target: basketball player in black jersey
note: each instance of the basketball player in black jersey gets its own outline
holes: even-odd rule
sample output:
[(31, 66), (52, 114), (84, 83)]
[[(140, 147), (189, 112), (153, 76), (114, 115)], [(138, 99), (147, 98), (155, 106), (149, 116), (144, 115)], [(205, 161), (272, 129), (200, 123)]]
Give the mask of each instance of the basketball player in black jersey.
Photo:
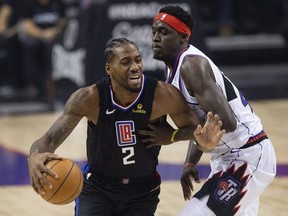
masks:
[(148, 123), (169, 114), (179, 128), (185, 127), (191, 131), (190, 139), (195, 136), (200, 145), (213, 145), (218, 142), (225, 132), (220, 130), (222, 123), (217, 115), (213, 116), (210, 112), (204, 126), (199, 126), (195, 129), (199, 121), (194, 112), (189, 108), (180, 92), (173, 86), (153, 79), (143, 74), (143, 66), (141, 57), (135, 43), (123, 38), (113, 40), (106, 46), (105, 57), (107, 77), (93, 85), (79, 89), (70, 97), (65, 106), (65, 110), (46, 133), (32, 144), (28, 161), (32, 187), (40, 194), (45, 193), (41, 185), (41, 181), (51, 187), (53, 186), (44, 178), (43, 172), (56, 178), (58, 177), (53, 172), (45, 167), (44, 163), (50, 158), (59, 158), (54, 152), (68, 136), (84, 116), (88, 119), (87, 147), (87, 166), (83, 169), (85, 180), (83, 190), (76, 201), (75, 215), (112, 216), (150, 216), (154, 215), (159, 200), (158, 196), (160, 192), (160, 178), (156, 170), (160, 147), (147, 148), (140, 140), (138, 130), (147, 128)]

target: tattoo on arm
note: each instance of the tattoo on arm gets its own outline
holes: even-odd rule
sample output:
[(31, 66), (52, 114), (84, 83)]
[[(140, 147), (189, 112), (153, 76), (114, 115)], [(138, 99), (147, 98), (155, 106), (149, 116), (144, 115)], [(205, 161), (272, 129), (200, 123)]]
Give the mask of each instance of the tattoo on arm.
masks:
[(30, 151), (31, 153), (37, 150), (40, 152), (54, 152), (70, 134), (82, 118), (83, 117), (80, 112), (83, 112), (80, 105), (79, 101), (70, 98), (65, 107), (65, 110), (58, 118), (44, 135), (39, 139), (34, 142), (32, 146)]
[(45, 135), (33, 143), (33, 144), (30, 151), (31, 153), (37, 150), (40, 152), (54, 152), (70, 134), (76, 126), (81, 119), (81, 117), (79, 116), (71, 116), (66, 114), (62, 114), (50, 128), (45, 134)]
[(80, 89), (73, 94), (66, 103), (64, 112), (62, 113), (49, 129), (42, 137), (34, 142), (30, 150), (31, 153), (35, 151), (44, 152), (50, 152), (54, 153), (54, 152), (63, 142), (70, 134), (77, 125), (81, 119), (89, 114), (89, 108), (91, 108), (91, 98), (88, 93), (86, 89)]
[(81, 118), (81, 117), (78, 116), (62, 115), (53, 125), (48, 131), (46, 134), (48, 139), (48, 143), (52, 144), (52, 147), (56, 147), (57, 148), (70, 134), (79, 122)]

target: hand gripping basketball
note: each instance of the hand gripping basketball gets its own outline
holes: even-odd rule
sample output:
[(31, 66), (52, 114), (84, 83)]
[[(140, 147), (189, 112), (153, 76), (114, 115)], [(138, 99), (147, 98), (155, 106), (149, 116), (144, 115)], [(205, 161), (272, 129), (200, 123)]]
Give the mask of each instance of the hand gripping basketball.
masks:
[(79, 195), (83, 187), (83, 176), (80, 167), (73, 161), (69, 159), (53, 159), (48, 161), (45, 166), (58, 175), (58, 180), (50, 176), (51, 175), (44, 174), (45, 177), (53, 186), (51, 190), (45, 183), (43, 186), (45, 193), (42, 197), (45, 200), (53, 204), (63, 205), (71, 202), (76, 199)]

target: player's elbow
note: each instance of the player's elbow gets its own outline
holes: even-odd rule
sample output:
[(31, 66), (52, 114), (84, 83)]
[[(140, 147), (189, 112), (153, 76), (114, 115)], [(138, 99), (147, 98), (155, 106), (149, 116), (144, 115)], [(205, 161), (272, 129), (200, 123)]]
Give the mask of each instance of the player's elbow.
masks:
[(236, 130), (237, 124), (236, 119), (234, 118), (229, 119), (228, 121), (224, 122), (222, 129), (225, 129), (227, 133), (228, 132), (232, 132)]

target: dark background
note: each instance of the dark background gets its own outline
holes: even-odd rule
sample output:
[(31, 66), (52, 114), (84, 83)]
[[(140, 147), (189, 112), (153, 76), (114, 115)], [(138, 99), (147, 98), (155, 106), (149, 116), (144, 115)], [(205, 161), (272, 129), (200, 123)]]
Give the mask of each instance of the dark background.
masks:
[[(216, 64), (236, 85), (248, 100), (257, 100), (287, 98), (288, 94), (288, 48), (287, 44), (288, 20), (288, 10), (284, 0), (234, 0), (227, 11), (225, 5), (230, 0), (203, 0), (199, 1), (193, 0), (182, 0), (176, 2), (192, 12), (195, 24), (190, 42), (209, 56)], [(152, 58), (151, 41), (151, 25), (153, 18), (163, 4), (173, 1), (138, 1), (124, 0), (120, 1), (112, 0), (108, 1), (98, 0), (93, 3), (87, 8), (79, 9), (78, 15), (70, 18), (66, 27), (55, 42), (52, 54), (58, 63), (67, 62), (59, 67), (59, 64), (52, 63), (57, 95), (54, 101), (48, 101), (44, 98), (28, 99), (19, 91), (11, 95), (0, 95), (0, 114), (8, 114), (20, 112), (34, 112), (61, 109), (69, 95), (79, 87), (92, 84), (105, 76), (103, 55), (105, 44), (113, 37), (126, 37), (134, 41), (139, 47), (143, 57), (145, 72), (159, 79), (163, 79), (162, 69), (163, 65)], [(19, 104), (27, 107), (27, 109), (17, 109), (12, 105)], [(228, 32), (221, 32), (223, 24)], [(69, 46), (66, 41), (70, 41)]]

